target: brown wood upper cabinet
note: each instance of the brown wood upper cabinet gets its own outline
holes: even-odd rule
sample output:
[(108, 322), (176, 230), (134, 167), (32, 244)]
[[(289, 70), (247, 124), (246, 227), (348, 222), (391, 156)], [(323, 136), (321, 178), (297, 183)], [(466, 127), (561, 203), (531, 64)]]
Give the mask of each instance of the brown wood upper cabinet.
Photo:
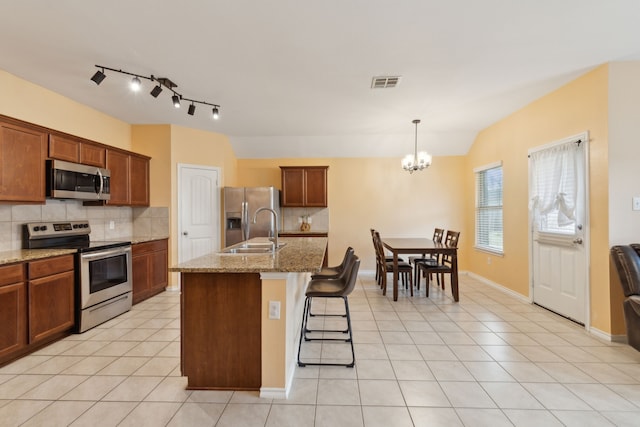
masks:
[(0, 201), (45, 203), (45, 161), (47, 157), (47, 133), (33, 128), (2, 121), (0, 125)]
[(78, 163), (80, 158), (80, 144), (79, 140), (69, 138), (53, 134), (49, 134), (49, 157), (53, 159), (57, 159), (70, 162)]
[(103, 147), (94, 144), (82, 142), (80, 144), (80, 155), (79, 159), (81, 164), (82, 164), (104, 168), (106, 167), (106, 149)]
[(49, 136), (49, 157), (53, 159), (57, 159), (77, 163), (104, 168), (106, 164), (106, 151), (104, 147), (95, 143), (86, 140), (50, 133)]
[(290, 167), (281, 166), (282, 186), (282, 207), (327, 207), (327, 178), (328, 166), (318, 166)]
[(110, 173), (110, 199), (108, 202), (109, 205), (130, 205), (130, 194), (129, 190), (130, 180), (130, 157), (128, 154), (114, 150), (107, 150), (106, 155), (106, 166)]
[(149, 206), (150, 202), (149, 189), (150, 189), (149, 172), (150, 161), (148, 158), (131, 154), (130, 157), (129, 167), (130, 165), (130, 204), (133, 206)]
[(111, 176), (111, 181), (110, 185), (111, 197), (108, 204), (113, 205), (148, 206), (150, 202), (149, 191), (149, 169), (150, 161), (149, 157), (129, 153), (121, 151), (106, 149), (106, 167), (110, 170)]

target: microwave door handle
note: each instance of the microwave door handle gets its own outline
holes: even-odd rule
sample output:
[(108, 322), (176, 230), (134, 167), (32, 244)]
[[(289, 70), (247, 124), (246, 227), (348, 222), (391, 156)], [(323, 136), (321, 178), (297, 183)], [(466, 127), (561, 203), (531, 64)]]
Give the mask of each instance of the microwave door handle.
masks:
[(97, 169), (97, 174), (99, 177), (100, 184), (98, 192), (98, 197), (100, 197), (102, 195), (104, 187), (103, 176), (100, 170), (101, 169)]

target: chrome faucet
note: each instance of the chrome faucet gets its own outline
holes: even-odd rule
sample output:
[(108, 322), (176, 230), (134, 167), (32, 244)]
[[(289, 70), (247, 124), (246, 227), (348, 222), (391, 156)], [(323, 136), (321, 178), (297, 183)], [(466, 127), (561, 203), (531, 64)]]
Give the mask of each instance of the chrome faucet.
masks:
[(256, 210), (256, 211), (254, 215), (252, 223), (255, 224), (257, 221), (257, 216), (259, 212), (264, 211), (268, 211), (272, 213), (274, 218), (274, 253), (278, 248), (278, 217), (277, 212), (273, 209), (266, 207), (261, 207)]

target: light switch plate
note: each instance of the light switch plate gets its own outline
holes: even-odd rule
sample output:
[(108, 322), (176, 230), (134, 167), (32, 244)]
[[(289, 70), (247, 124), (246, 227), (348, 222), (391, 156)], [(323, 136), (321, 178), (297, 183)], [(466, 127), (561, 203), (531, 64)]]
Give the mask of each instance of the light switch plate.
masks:
[(640, 211), (640, 197), (638, 196), (634, 196), (632, 199), (632, 210), (636, 211)]
[(275, 320), (280, 319), (280, 305), (281, 307), (280, 301), (269, 301), (269, 319), (273, 319)]

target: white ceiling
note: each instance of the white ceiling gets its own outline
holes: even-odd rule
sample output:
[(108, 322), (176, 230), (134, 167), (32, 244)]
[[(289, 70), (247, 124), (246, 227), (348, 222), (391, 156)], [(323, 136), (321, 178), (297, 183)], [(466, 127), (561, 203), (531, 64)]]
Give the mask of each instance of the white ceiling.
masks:
[[(640, 0), (330, 0), (318, 1), (294, 0), (117, 0), (105, 1), (51, 0), (3, 1), (0, 17), (1, 69), (132, 124), (169, 123), (227, 134), (238, 157), (354, 157), (401, 156), (413, 150), (413, 119), (419, 118), (419, 147), (437, 155), (457, 155), (466, 153), (478, 131), (594, 67), (610, 61), (640, 59)], [(171, 78), (185, 97), (222, 105), (220, 121), (211, 120), (211, 108), (199, 105), (193, 117), (172, 107), (167, 89), (156, 100), (148, 94), (153, 85), (147, 81), (142, 92), (134, 94), (127, 89), (128, 77), (110, 72), (99, 87), (89, 80), (96, 70), (94, 63), (139, 74)], [(370, 89), (372, 76), (402, 75), (401, 83), (394, 89)]]

